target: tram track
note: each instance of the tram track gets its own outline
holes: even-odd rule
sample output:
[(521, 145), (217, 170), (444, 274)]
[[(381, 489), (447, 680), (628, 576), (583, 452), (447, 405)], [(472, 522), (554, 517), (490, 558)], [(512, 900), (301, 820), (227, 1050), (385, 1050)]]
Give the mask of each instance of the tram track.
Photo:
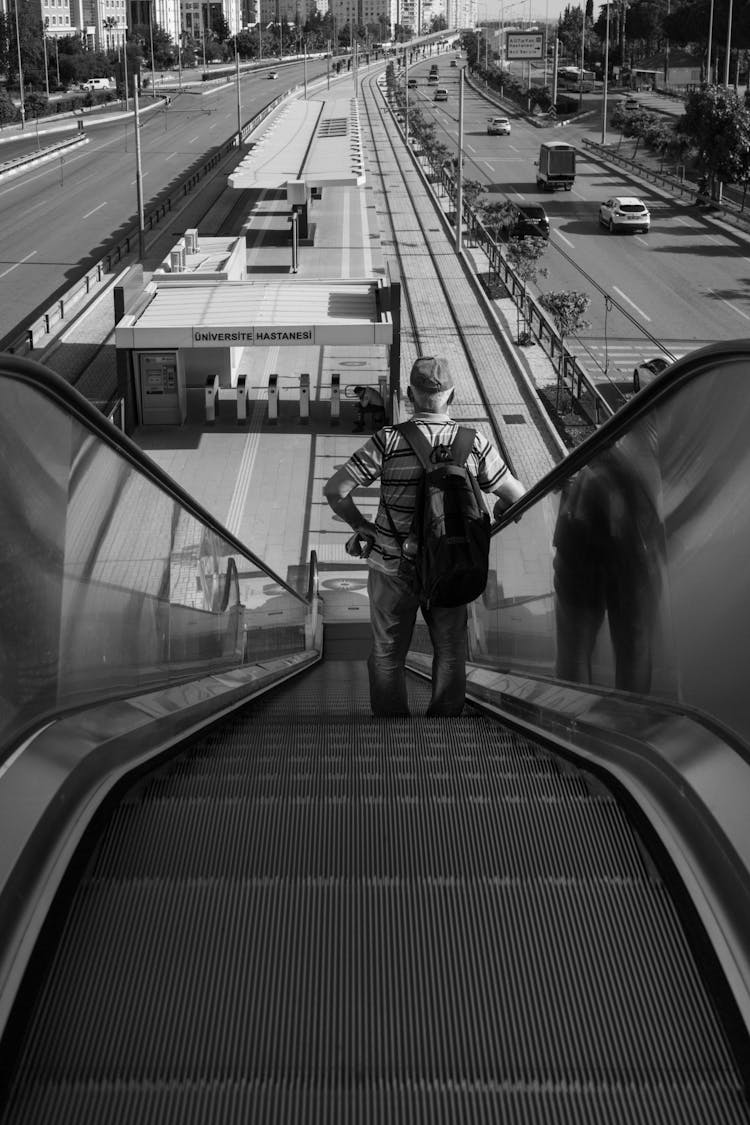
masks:
[[(477, 341), (487, 339), (489, 319), (483, 312), (475, 294), (464, 305), (456, 295), (454, 285), (458, 272), (466, 279), (465, 266), (453, 248), (446, 250), (444, 241), (435, 239), (435, 233), (444, 234), (443, 219), (430, 199), (430, 213), (418, 197), (417, 186), (425, 193), (420, 175), (412, 163), (405, 168), (401, 146), (393, 137), (393, 123), (375, 77), (371, 76), (362, 86), (364, 114), (372, 140), (371, 157), (381, 184), (383, 203), (381, 218), (386, 217), (389, 231), (382, 233), (384, 245), (391, 243), (403, 282), (402, 347), (406, 368), (417, 354), (438, 351), (446, 355), (461, 380), (461, 405), (476, 416), (478, 407), (486, 417), (494, 441), (501, 450), (512, 471), (516, 471), (513, 454), (498, 421), (497, 408), (486, 388), (483, 367), (485, 360)], [(540, 411), (542, 407), (517, 387), (518, 404)], [(476, 396), (474, 403), (465, 401), (467, 381), (475, 388)], [(398, 202), (405, 195), (409, 205), (408, 212), (397, 210)], [(503, 398), (502, 413), (514, 405)], [(434, 216), (435, 227), (429, 226), (428, 213)], [(460, 409), (453, 414), (461, 421)]]

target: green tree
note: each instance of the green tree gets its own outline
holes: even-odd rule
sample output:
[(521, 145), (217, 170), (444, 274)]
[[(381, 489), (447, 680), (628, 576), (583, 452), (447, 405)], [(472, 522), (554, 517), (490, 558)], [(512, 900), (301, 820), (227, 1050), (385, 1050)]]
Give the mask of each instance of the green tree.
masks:
[(18, 108), (15, 104), (6, 90), (0, 87), (0, 128), (17, 120), (18, 116)]
[(573, 8), (568, 4), (558, 22), (557, 37), (561, 43), (564, 56), (569, 59), (578, 59), (580, 55), (580, 49), (582, 34), (582, 21), (584, 17), (584, 9), (579, 6)]
[[(565, 341), (569, 336), (589, 326), (584, 317), (591, 300), (588, 294), (574, 291), (551, 291), (540, 296), (539, 303), (551, 316), (557, 329), (560, 339), (561, 352), (558, 370), (556, 410), (560, 411), (562, 397), (565, 387), (566, 360)], [(575, 395), (571, 386), (571, 400)]]
[(25, 107), (27, 115), (36, 119), (45, 115), (49, 102), (49, 100), (45, 94), (40, 91), (33, 91), (28, 93), (25, 98)]
[(750, 159), (750, 113), (733, 89), (708, 85), (687, 95), (685, 113), (678, 125), (679, 130), (692, 141), (697, 151), (700, 168), (709, 181), (712, 199), (720, 199), (722, 183), (741, 183), (747, 178)]
[(522, 283), (522, 299), (517, 305), (517, 343), (522, 344), (528, 342), (528, 333), (525, 326), (528, 318), (528, 284), (537, 282), (538, 278), (547, 276), (548, 270), (538, 263), (548, 248), (547, 239), (532, 236), (523, 238), (512, 238), (508, 244), (506, 259), (512, 271)]

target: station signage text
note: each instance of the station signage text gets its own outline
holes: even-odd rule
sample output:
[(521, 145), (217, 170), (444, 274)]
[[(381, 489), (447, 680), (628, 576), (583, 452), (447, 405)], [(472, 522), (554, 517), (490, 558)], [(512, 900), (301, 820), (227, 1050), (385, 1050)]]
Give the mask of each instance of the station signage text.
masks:
[(213, 328), (193, 327), (193, 347), (236, 347), (259, 346), (288, 346), (313, 344), (315, 339), (314, 326), (256, 327), (240, 327), (229, 326), (222, 328)]

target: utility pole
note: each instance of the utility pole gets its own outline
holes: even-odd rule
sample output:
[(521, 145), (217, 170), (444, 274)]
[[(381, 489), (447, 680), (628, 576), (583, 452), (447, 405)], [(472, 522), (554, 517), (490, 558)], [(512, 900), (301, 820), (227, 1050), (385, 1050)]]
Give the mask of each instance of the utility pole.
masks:
[(18, 15), (18, 0), (14, 0), (16, 38), (18, 63), (19, 81), (20, 107), (21, 129), (25, 129), (25, 105), (24, 92), (23, 73), (20, 44), (19, 20)]
[(138, 237), (139, 257), (142, 261), (145, 256), (145, 232), (142, 177), (139, 110), (137, 83), (136, 77), (134, 75), (134, 109), (135, 131), (136, 167), (137, 201), (138, 215)]
[(607, 95), (608, 85), (609, 49), (610, 27), (610, 2), (606, 3), (606, 20), (605, 45), (602, 108), (601, 135), (601, 143), (603, 146), (606, 142)]
[(241, 101), (240, 78), (239, 51), (239, 29), (241, 20), (240, 13), (240, 0), (237, 0), (237, 31), (235, 35), (235, 61), (236, 77), (237, 99), (237, 147), (239, 148), (242, 143), (242, 122)]
[(459, 104), (457, 165), (456, 169), (457, 181), (456, 208), (456, 251), (461, 254), (462, 248), (463, 190), (463, 135), (464, 113), (464, 71), (462, 67), (459, 74)]

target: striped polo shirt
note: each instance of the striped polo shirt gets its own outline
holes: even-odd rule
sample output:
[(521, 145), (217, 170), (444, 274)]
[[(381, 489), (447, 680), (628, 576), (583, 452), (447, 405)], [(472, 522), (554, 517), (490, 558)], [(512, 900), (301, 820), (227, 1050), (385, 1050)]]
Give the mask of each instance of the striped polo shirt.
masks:
[[(418, 483), (423, 470), (419, 460), (405, 439), (395, 427), (388, 426), (379, 430), (351, 456), (344, 467), (347, 473), (360, 487), (365, 487), (381, 477), (380, 502), (375, 520), (377, 539), (368, 560), (370, 566), (385, 573), (397, 573), (401, 551), (400, 543), (410, 530)], [(477, 433), (466, 465), (484, 492), (494, 492), (508, 471), (506, 465), (496, 448), (481, 434)], [(412, 416), (433, 447), (452, 444), (459, 424), (447, 415), (422, 412)], [(386, 509), (386, 505), (396, 531), (401, 539), (395, 537)]]

